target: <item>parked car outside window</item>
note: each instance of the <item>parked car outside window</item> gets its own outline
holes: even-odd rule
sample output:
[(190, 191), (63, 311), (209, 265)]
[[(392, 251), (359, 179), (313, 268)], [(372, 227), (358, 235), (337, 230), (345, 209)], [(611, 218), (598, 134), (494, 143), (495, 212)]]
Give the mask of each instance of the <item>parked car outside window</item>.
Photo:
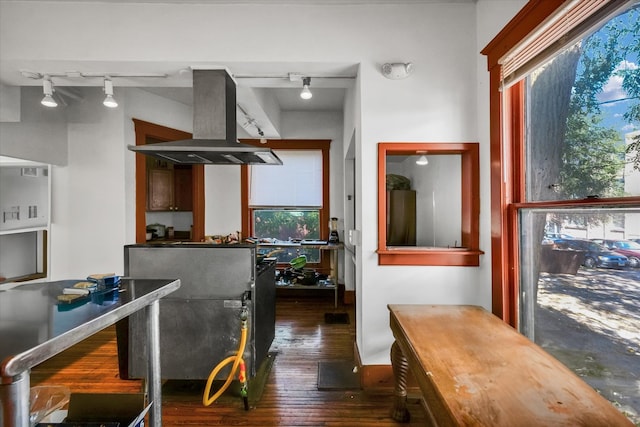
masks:
[(558, 249), (566, 249), (586, 252), (585, 253), (583, 265), (588, 268), (600, 267), (613, 268), (625, 268), (628, 264), (628, 257), (610, 250), (606, 247), (594, 241), (581, 239), (556, 239), (553, 243)]
[(633, 268), (640, 268), (640, 243), (630, 240), (595, 239), (591, 240), (595, 242), (603, 245), (611, 250), (624, 255), (628, 258), (629, 266)]
[(547, 232), (544, 236), (542, 244), (553, 244), (555, 240), (562, 239), (574, 239), (574, 237), (570, 235), (561, 233), (554, 233)]

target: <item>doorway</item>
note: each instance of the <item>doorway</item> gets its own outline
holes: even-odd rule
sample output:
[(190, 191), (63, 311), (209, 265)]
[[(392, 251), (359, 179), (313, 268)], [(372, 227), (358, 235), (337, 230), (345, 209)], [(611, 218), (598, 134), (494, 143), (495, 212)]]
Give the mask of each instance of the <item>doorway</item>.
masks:
[[(178, 212), (176, 219), (182, 228), (189, 226), (189, 230), (177, 230), (188, 233), (188, 240), (195, 241), (201, 241), (204, 237), (204, 165), (196, 165), (174, 171), (173, 165), (157, 164), (146, 156), (137, 153), (136, 162), (136, 243), (147, 243), (147, 233), (148, 217), (153, 221), (162, 213), (168, 214)], [(135, 125), (136, 145), (185, 139), (189, 139), (193, 136), (189, 133), (140, 120), (133, 119)], [(158, 179), (156, 204), (152, 203), (150, 210), (149, 195), (150, 184), (149, 175), (149, 169), (156, 169), (154, 172)], [(185, 188), (185, 184), (189, 186), (188, 191), (179, 191), (176, 198), (176, 189)], [(179, 195), (190, 194), (186, 199)], [(190, 219), (187, 212), (191, 212)], [(188, 222), (192, 223), (185, 226)]]

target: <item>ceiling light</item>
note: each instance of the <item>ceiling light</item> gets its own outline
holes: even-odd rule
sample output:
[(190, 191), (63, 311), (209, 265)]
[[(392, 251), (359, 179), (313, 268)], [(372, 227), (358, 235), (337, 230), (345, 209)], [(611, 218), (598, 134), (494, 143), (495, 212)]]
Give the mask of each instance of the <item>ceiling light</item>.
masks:
[(44, 97), (41, 101), (41, 104), (48, 107), (57, 107), (57, 103), (53, 97), (53, 91), (54, 91), (52, 82), (50, 77), (46, 74), (43, 81), (43, 89)]
[(311, 79), (310, 77), (306, 77), (304, 78), (303, 79), (303, 88), (300, 94), (301, 98), (306, 100), (311, 99), (313, 95), (309, 88)]
[(260, 136), (260, 142), (261, 144), (265, 144), (267, 143), (267, 139), (265, 138), (264, 133), (260, 128), (258, 128), (258, 132)]
[(103, 105), (110, 108), (115, 108), (119, 105), (118, 104), (113, 96), (113, 84), (109, 77), (107, 76), (104, 80), (104, 91), (106, 95), (106, 96), (103, 102)]
[(235, 156), (231, 154), (222, 154), (222, 156), (233, 163), (238, 164), (242, 164), (243, 162)]
[(263, 160), (265, 163), (272, 164), (277, 164), (277, 161), (271, 156), (267, 153), (259, 152), (255, 152), (256, 156)]
[(426, 155), (421, 155), (418, 159), (417, 161), (416, 159), (416, 164), (421, 166), (428, 165), (428, 157), (427, 159)]

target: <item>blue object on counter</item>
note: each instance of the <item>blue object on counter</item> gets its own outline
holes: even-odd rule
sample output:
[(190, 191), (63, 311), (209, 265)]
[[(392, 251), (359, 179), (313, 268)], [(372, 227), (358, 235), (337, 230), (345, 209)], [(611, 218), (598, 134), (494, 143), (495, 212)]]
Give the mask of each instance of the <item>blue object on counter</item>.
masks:
[(87, 277), (87, 280), (94, 282), (105, 287), (113, 287), (119, 284), (121, 278), (117, 275), (113, 275), (95, 274)]

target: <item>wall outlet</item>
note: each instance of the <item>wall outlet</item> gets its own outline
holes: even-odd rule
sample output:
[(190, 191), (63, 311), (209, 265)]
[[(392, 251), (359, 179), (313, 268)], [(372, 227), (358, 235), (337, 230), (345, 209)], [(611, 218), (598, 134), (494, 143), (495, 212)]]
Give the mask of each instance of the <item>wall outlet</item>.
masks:
[(361, 245), (361, 235), (360, 230), (354, 229), (350, 230), (348, 230), (348, 240), (349, 244), (353, 246), (357, 246)]
[(6, 222), (12, 220), (20, 220), (20, 207), (18, 206), (14, 206), (9, 208), (9, 210), (5, 211), (3, 211), (3, 222)]

